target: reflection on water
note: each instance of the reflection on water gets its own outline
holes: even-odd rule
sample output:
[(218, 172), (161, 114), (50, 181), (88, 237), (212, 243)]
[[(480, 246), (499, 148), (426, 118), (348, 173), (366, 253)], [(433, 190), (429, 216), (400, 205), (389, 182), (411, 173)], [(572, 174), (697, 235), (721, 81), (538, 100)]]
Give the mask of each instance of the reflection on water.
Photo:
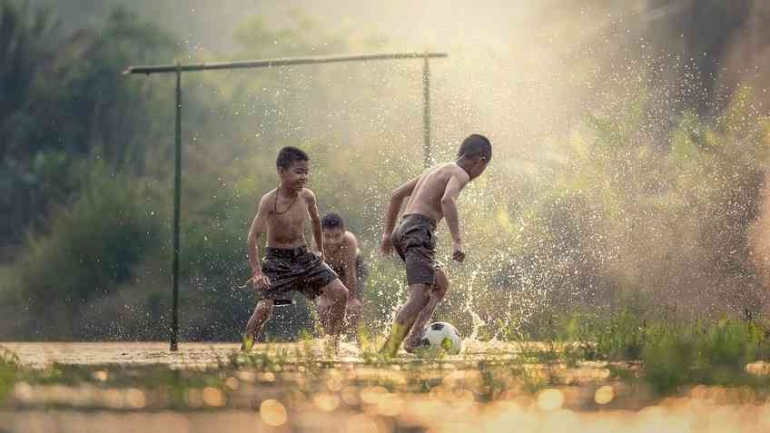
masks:
[(163, 343), (101, 344), (9, 344), (29, 368), (23, 369), (4, 407), (12, 411), (0, 412), (0, 431), (205, 431), (205, 427), (223, 431), (317, 431), (352, 432), (429, 431), (433, 432), (480, 431), (569, 432), (770, 432), (770, 408), (764, 392), (745, 388), (695, 386), (669, 398), (658, 398), (639, 381), (622, 380), (612, 372), (620, 368), (632, 375), (635, 367), (593, 362), (571, 366), (560, 363), (529, 363), (521, 361), (520, 350), (515, 345), (471, 343), (464, 355), (450, 357), (401, 355), (395, 362), (373, 360), (353, 346), (344, 344), (338, 357), (325, 356), (322, 341), (262, 346), (250, 356), (236, 355), (232, 344), (185, 344), (179, 353), (165, 352)]

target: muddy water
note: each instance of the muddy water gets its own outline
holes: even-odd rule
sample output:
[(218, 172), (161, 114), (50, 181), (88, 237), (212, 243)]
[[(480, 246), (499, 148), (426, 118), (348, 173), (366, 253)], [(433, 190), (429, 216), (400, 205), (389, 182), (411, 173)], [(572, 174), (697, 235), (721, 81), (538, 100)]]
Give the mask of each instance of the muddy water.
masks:
[(16, 353), (23, 365), (34, 368), (42, 368), (54, 363), (80, 365), (100, 365), (107, 364), (130, 365), (144, 365), (163, 364), (178, 368), (196, 368), (217, 365), (218, 360), (226, 359), (229, 354), (238, 349), (239, 345), (218, 343), (209, 344), (203, 343), (180, 344), (178, 352), (169, 352), (169, 344), (165, 342), (121, 342), (99, 343), (12, 343), (0, 343), (0, 344)]

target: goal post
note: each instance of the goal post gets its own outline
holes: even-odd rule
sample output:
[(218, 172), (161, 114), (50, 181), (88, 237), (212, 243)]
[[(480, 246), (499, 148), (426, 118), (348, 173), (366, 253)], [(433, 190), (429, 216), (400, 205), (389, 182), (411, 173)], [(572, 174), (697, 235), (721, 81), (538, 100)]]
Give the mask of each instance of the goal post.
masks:
[(291, 57), (230, 62), (216, 62), (210, 63), (153, 65), (147, 66), (130, 66), (123, 73), (124, 75), (137, 74), (146, 75), (164, 73), (175, 74), (176, 81), (175, 96), (175, 154), (173, 228), (172, 287), (172, 304), (170, 336), (170, 351), (177, 351), (179, 338), (179, 279), (180, 227), (181, 181), (182, 160), (181, 143), (182, 123), (181, 119), (182, 99), (182, 74), (186, 72), (283, 67), (287, 66), (321, 64), (347, 62), (360, 62), (384, 60), (408, 60), (423, 59), (422, 83), (423, 87), (423, 140), (424, 166), (429, 166), (432, 161), (430, 122), (430, 60), (449, 57), (446, 53), (430, 52), (404, 52), (400, 53), (384, 53), (374, 54)]

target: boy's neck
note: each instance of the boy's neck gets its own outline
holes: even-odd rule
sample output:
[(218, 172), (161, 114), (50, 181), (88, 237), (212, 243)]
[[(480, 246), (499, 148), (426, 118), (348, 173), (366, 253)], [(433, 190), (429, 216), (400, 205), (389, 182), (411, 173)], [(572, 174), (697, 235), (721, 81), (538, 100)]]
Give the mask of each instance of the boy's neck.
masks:
[(282, 195), (285, 197), (294, 197), (298, 195), (299, 193), (300, 192), (295, 189), (289, 188), (283, 185), (279, 185), (277, 189), (277, 194)]
[(461, 157), (456, 160), (455, 163), (461, 168), (470, 176), (470, 169), (471, 163), (466, 159)]

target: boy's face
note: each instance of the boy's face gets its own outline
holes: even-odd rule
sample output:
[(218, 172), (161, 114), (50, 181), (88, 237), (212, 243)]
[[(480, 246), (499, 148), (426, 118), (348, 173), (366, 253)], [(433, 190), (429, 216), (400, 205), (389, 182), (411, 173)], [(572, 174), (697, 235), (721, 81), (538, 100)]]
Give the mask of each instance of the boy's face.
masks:
[(278, 171), (282, 186), (286, 188), (297, 190), (301, 190), (307, 185), (309, 173), (309, 165), (308, 161), (295, 161), (290, 164), (288, 168), (279, 168)]
[(323, 231), (324, 241), (324, 245), (329, 247), (332, 249), (337, 249), (342, 245), (344, 238), (345, 231), (344, 228), (336, 227), (332, 228), (324, 228)]
[(468, 172), (470, 179), (472, 180), (480, 176), (484, 171), (488, 165), (489, 161), (486, 157), (479, 157), (471, 166)]

